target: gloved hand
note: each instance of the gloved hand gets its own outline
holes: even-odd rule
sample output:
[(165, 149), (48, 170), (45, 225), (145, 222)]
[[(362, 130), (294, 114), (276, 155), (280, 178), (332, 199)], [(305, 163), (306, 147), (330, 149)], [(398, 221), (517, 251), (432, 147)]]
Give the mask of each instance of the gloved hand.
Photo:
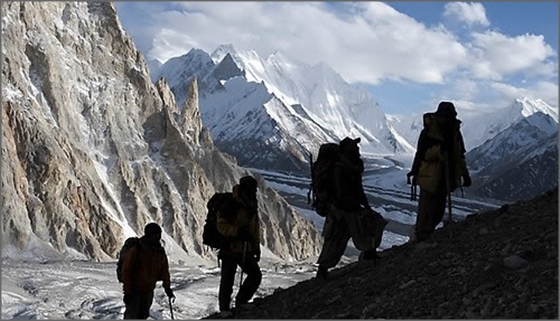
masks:
[(132, 297), (131, 294), (129, 294), (125, 293), (123, 297), (123, 303), (124, 301), (125, 305), (127, 305), (131, 304)]
[(175, 297), (173, 292), (171, 288), (165, 288), (165, 292), (168, 297), (174, 299)]
[(253, 240), (253, 235), (246, 229), (240, 229), (238, 232), (237, 238), (242, 241), (248, 242), (252, 242)]
[[(417, 185), (417, 179), (415, 174), (411, 171), (406, 174), (407, 176), (407, 184)], [(412, 178), (412, 183), (410, 180), (411, 176)]]
[(472, 181), (469, 175), (467, 174), (463, 176), (463, 185), (464, 187), (468, 187), (471, 186), (472, 182)]

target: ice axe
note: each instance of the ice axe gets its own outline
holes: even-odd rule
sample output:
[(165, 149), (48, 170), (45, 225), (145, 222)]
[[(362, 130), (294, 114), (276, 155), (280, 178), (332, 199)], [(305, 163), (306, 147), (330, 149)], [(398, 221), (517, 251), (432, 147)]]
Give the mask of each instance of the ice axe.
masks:
[[(310, 151), (309, 155), (310, 157), (310, 166), (311, 178), (311, 182), (309, 186), (309, 189), (307, 194), (308, 204), (312, 204), (312, 201), (311, 194), (313, 190), (313, 155)], [(315, 198), (315, 195), (313, 195), (313, 198)]]

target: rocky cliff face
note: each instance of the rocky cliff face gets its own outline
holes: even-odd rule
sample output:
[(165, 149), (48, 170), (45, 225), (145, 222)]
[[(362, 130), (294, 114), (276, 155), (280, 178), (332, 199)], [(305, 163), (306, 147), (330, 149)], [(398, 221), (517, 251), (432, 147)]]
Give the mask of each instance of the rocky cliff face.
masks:
[[(216, 191), (229, 190), (241, 176), (249, 173), (235, 165), (234, 160), (216, 150), (207, 129), (202, 127), (198, 108), (197, 83), (192, 82), (186, 105), (179, 114), (173, 95), (164, 81), (151, 85), (145, 60), (121, 27), (112, 3), (40, 2), (2, 2), (2, 14), (2, 256), (15, 256), (22, 253), (52, 257), (76, 255), (99, 261), (114, 259), (125, 237), (135, 234), (142, 234), (143, 226), (152, 220), (161, 224), (165, 232), (164, 239), (170, 248), (192, 259), (210, 258), (213, 254), (200, 243), (206, 211), (205, 202)], [(320, 237), (317, 231), (259, 178), (261, 187), (259, 195), (263, 234), (262, 244), (283, 259), (299, 259), (318, 254)]]

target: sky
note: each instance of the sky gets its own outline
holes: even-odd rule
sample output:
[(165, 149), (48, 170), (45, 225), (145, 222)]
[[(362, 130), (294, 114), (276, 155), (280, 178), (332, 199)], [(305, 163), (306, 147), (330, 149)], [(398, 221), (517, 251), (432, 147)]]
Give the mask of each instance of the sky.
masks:
[(385, 112), (398, 115), (435, 109), (440, 100), (450, 100), (463, 109), (506, 107), (519, 97), (542, 99), (551, 106), (558, 107), (558, 2), (289, 2), (190, 2), (117, 2), (116, 7), (121, 21), (125, 29), (148, 60), (157, 59), (163, 62), (172, 57), (183, 55), (194, 47), (210, 53), (220, 44), (232, 44), (238, 50), (255, 50), (263, 59), (277, 50), (289, 57), (311, 65), (326, 63), (339, 73), (347, 82), (364, 86), (372, 92)]

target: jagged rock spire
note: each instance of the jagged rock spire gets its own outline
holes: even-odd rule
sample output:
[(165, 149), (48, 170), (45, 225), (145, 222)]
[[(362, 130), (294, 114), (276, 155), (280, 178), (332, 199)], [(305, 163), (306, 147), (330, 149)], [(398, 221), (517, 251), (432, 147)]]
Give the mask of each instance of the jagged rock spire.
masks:
[(187, 97), (184, 104), (181, 114), (179, 122), (180, 129), (182, 133), (194, 141), (194, 143), (199, 144), (200, 142), (200, 135), (202, 127), (201, 117), (198, 102), (198, 83), (196, 75), (192, 81), (189, 87)]

